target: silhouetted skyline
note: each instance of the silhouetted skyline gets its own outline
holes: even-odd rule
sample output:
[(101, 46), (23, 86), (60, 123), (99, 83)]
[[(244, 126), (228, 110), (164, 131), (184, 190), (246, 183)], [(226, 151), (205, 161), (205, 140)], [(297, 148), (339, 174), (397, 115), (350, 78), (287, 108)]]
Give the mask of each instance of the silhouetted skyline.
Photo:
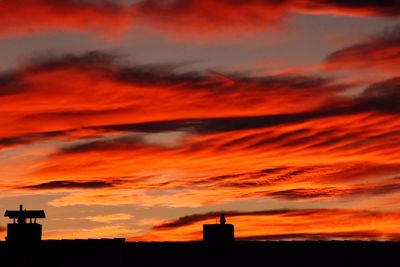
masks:
[(286, 242), (235, 241), (234, 225), (227, 223), (227, 219), (224, 213), (220, 214), (219, 220), (212, 224), (203, 224), (203, 242), (127, 242), (125, 238), (41, 240), (41, 224), (37, 223), (35, 219), (46, 217), (44, 210), (26, 210), (21, 204), (19, 210), (7, 210), (4, 215), (13, 220), (7, 227), (7, 242), (0, 242), (0, 266), (11, 266), (90, 266), (161, 266), (236, 266), (253, 265), (314, 266), (318, 266), (322, 263), (326, 266), (353, 266), (357, 265), (386, 266), (397, 261), (400, 242), (324, 241), (297, 241)]

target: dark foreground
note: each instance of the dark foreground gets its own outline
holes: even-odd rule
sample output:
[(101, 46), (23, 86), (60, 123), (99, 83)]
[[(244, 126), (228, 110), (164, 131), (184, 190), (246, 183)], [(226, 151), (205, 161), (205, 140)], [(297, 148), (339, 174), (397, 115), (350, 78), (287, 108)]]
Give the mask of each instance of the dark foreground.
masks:
[(12, 246), (3, 242), (0, 243), (0, 266), (110, 266), (114, 267), (127, 266), (230, 266), (400, 266), (400, 242), (366, 242), (334, 241), (318, 242), (314, 241), (294, 242), (236, 242), (226, 245), (213, 245), (200, 242), (184, 242), (164, 243), (152, 242), (146, 243), (142, 242), (134, 243), (111, 239), (113, 240), (75, 240), (43, 241), (38, 244), (26, 246)]

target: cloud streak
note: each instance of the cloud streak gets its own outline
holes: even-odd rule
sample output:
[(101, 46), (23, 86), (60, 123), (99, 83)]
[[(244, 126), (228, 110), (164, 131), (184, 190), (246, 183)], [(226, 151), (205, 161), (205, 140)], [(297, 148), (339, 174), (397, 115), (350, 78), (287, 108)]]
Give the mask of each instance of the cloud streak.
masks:
[[(129, 11), (122, 6), (108, 2), (91, 3), (87, 1), (63, 0), (59, 1), (43, 0), (28, 0), (23, 2), (5, 1), (1, 1), (0, 6), (0, 15), (2, 18), (2, 25), (0, 28), (0, 35), (4, 36), (17, 35), (23, 35), (56, 31), (63, 31), (94, 32), (111, 35), (116, 31), (126, 28), (133, 21)], [(58, 19), (61, 17), (65, 18), (62, 20)]]
[[(400, 9), (396, 1), (363, 1), (362, 3), (355, 1), (326, 0), (322, 1), (302, 1), (286, 0), (282, 1), (264, 0), (252, 0), (245, 3), (231, 0), (214, 1), (208, 0), (198, 0), (186, 1), (182, 0), (166, 1), (147, 0), (132, 4), (124, 5), (115, 1), (86, 1), (64, 0), (60, 1), (40, 0), (28, 0), (23, 3), (12, 1), (1, 1), (0, 6), (0, 14), (3, 23), (0, 28), (0, 35), (7, 36), (24, 35), (56, 31), (67, 31), (90, 32), (110, 37), (115, 37), (130, 29), (137, 27), (149, 27), (176, 37), (189, 36), (203, 39), (211, 34), (215, 37), (216, 33), (261, 31), (279, 26), (281, 21), (293, 13), (302, 13), (331, 14), (349, 16), (362, 16), (399, 17)], [(61, 16), (64, 20), (58, 20)]]
[[(250, 212), (222, 211), (227, 215), (228, 222), (235, 224), (235, 237), (239, 240), (328, 240), (337, 239), (344, 240), (396, 240), (396, 227), (391, 227), (385, 223), (392, 222), (397, 222), (400, 218), (398, 212), (375, 212), (360, 210), (328, 209), (314, 209), (296, 210), (271, 210)], [(207, 223), (215, 224), (215, 218), (221, 213), (213, 212), (214, 213), (199, 214), (183, 217), (154, 227), (146, 234), (142, 236), (132, 237), (131, 240), (157, 240), (161, 241), (188, 240), (201, 240), (201, 234), (202, 224)]]
[[(280, 26), (282, 20), (289, 16), (290, 13), (321, 14), (332, 14), (344, 16), (369, 16), (398, 17), (400, 13), (400, 8), (398, 4), (393, 1), (385, 1), (381, 2), (373, 1), (363, 1), (362, 3), (355, 1), (324, 0), (320, 1), (304, 1), (286, 0), (282, 1), (264, 0), (252, 0), (244, 2), (240, 2), (232, 0), (224, 0), (216, 2), (211, 0), (197, 0), (189, 1), (179, 0), (164, 2), (148, 0), (140, 3), (137, 8), (139, 20), (142, 21), (156, 29), (180, 35), (199, 35), (197, 29), (202, 29), (201, 34), (205, 35), (209, 32), (215, 31), (220, 32), (234, 30), (237, 34), (238, 30), (247, 31), (262, 31), (269, 28), (275, 28)], [(167, 18), (169, 23), (164, 23)]]
[(321, 199), (328, 198), (337, 198), (342, 197), (349, 198), (353, 199), (359, 197), (365, 197), (378, 196), (397, 193), (400, 189), (400, 185), (398, 182), (398, 178), (392, 178), (391, 180), (378, 183), (370, 184), (362, 184), (360, 185), (354, 184), (350, 186), (338, 187), (309, 188), (298, 188), (268, 193), (264, 194), (284, 199), (293, 200)]
[[(290, 107), (294, 111), (308, 110), (321, 105), (332, 93), (343, 89), (337, 86), (330, 85), (328, 80), (312, 77), (286, 77), (250, 78), (231, 75), (223, 77), (208, 74), (196, 73), (176, 74), (171, 68), (151, 67), (147, 66), (127, 67), (119, 65), (109, 55), (98, 52), (90, 52), (78, 56), (68, 55), (34, 64), (29, 67), (13, 73), (25, 86), (24, 93), (3, 95), (0, 101), (4, 104), (0, 112), (6, 112), (13, 108), (14, 103), (26, 106), (18, 111), (14, 110), (12, 118), (1, 118), (7, 125), (11, 119), (21, 122), (21, 126), (10, 137), (32, 134), (29, 129), (34, 128), (45, 132), (75, 129), (82, 119), (90, 121), (97, 117), (96, 122), (83, 125), (86, 128), (103, 124), (115, 125), (116, 130), (129, 127), (126, 122), (142, 123), (143, 128), (149, 126), (147, 122), (199, 117), (206, 120), (211, 115), (203, 109), (207, 100), (207, 106), (221, 116), (258, 115), (265, 113), (276, 114)], [(197, 121), (182, 123), (177, 122), (171, 126), (166, 123), (160, 124), (161, 130), (182, 127), (196, 127)], [(65, 91), (62, 95), (50, 89), (53, 85)], [(35, 99), (36, 105), (28, 108), (26, 99)], [(309, 105), (302, 107), (295, 105), (299, 98)], [(308, 92), (311, 90), (322, 96), (317, 100)], [(164, 98), (177, 99), (173, 102), (164, 102)], [(272, 117), (267, 120), (285, 120), (277, 115), (276, 119)], [(46, 105), (44, 98), (54, 103), (54, 105)], [(152, 96), (152, 106), (145, 103)], [(119, 94), (111, 94), (110, 88), (114, 89)], [(183, 117), (181, 110), (189, 110)], [(283, 97), (276, 97), (278, 90)], [(47, 121), (52, 121), (44, 128)], [(86, 95), (85, 101), (80, 97)], [(127, 117), (127, 113), (135, 116)], [(139, 123), (136, 127), (141, 131)], [(60, 87), (60, 80), (64, 81)], [(27, 129), (23, 130), (24, 125)]]
[(40, 183), (42, 184), (31, 185), (23, 187), (23, 188), (27, 189), (38, 190), (42, 190), (63, 189), (95, 189), (111, 187), (113, 186), (113, 183), (109, 182), (101, 181), (49, 181), (51, 182)]
[(374, 36), (363, 42), (341, 49), (330, 54), (325, 60), (325, 64), (328, 69), (351, 69), (355, 70), (366, 69), (373, 69), (397, 75), (398, 73), (397, 67), (400, 62), (400, 58), (399, 54), (400, 48), (400, 26), (398, 25), (388, 29), (381, 34)]
[[(400, 79), (398, 71), (399, 29), (394, 27), (330, 54), (322, 64), (312, 62), (302, 67), (291, 67), (271, 58), (251, 67), (280, 66), (284, 68), (269, 74), (217, 71), (183, 71), (189, 67), (179, 62), (145, 65), (128, 62), (121, 56), (100, 51), (37, 57), (14, 69), (0, 73), (0, 168), (3, 174), (0, 180), (0, 192), (5, 203), (18, 196), (49, 205), (49, 209), (57, 209), (73, 227), (82, 223), (77, 230), (56, 228), (45, 233), (46, 237), (133, 235), (132, 240), (198, 240), (201, 236), (201, 224), (214, 222), (221, 208), (236, 226), (238, 240), (326, 240), (330, 239), (397, 240), (400, 164)], [(399, 4), (395, 1), (287, 0), (254, 0), (244, 1), (178, 0), (166, 1), (28, 0), (23, 3), (19, 1), (0, 1), (0, 38), (28, 37), (18, 52), (39, 34), (46, 38), (56, 35), (87, 44), (123, 47), (135, 37), (152, 36), (146, 42), (169, 39), (168, 47), (175, 48), (173, 41), (228, 42), (233, 38), (242, 38), (247, 41), (231, 47), (233, 52), (243, 48), (265, 55), (258, 43), (253, 47), (252, 40), (263, 41), (284, 30), (291, 16), (300, 28), (299, 33), (312, 31), (307, 26), (313, 14), (321, 15), (395, 19), (400, 16)], [(306, 55), (289, 53), (284, 56), (292, 63), (305, 60)], [(305, 45), (295, 33), (286, 40), (297, 44), (294, 53)], [(237, 62), (254, 57), (236, 54), (230, 60)], [(329, 19), (330, 29), (342, 29), (335, 19)], [(317, 33), (315, 38), (332, 38), (331, 33)], [(77, 210), (81, 211), (77, 218), (66, 215)], [(161, 218), (182, 217), (160, 223)], [(252, 205), (260, 211), (243, 211)], [(284, 41), (278, 50), (290, 45)], [(145, 216), (154, 211), (151, 221)], [(229, 211), (233, 204), (239, 210)], [(250, 34), (258, 37), (249, 41)], [(57, 218), (49, 224), (57, 225)]]
[[(192, 72), (188, 73), (176, 72), (173, 64), (145, 66), (121, 64), (114, 55), (95, 51), (77, 55), (73, 54), (38, 60), (8, 74), (23, 84), (23, 92), (3, 94), (0, 98), (1, 147), (7, 151), (51, 142), (53, 150), (39, 159), (26, 175), (32, 181), (20, 190), (38, 191), (63, 190), (72, 193), (51, 202), (57, 206), (88, 204), (121, 204), (140, 203), (144, 205), (197, 206), (226, 200), (263, 197), (285, 200), (325, 198), (330, 199), (341, 199), (348, 195), (359, 196), (363, 190), (376, 197), (369, 188), (359, 187), (364, 180), (393, 178), (399, 174), (398, 152), (400, 125), (398, 121), (400, 87), (397, 77), (369, 85), (360, 94), (348, 96), (347, 91), (353, 88), (347, 84), (341, 84), (333, 79), (310, 76), (279, 75), (258, 77), (235, 74)], [(129, 177), (120, 183), (106, 182), (114, 177)], [(171, 193), (179, 195), (179, 202), (168, 197)], [(372, 186), (385, 186), (374, 180)], [(195, 197), (196, 192), (201, 192), (204, 198)]]

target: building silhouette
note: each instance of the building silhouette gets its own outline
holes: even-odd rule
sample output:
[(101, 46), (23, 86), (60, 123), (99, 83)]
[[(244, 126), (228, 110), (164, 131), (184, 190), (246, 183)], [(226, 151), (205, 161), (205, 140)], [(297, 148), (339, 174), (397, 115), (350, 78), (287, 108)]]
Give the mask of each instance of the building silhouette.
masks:
[(41, 241), (42, 235), (42, 225), (35, 221), (39, 218), (45, 218), (45, 212), (42, 210), (29, 210), (23, 209), (23, 205), (20, 205), (19, 210), (6, 210), (4, 216), (9, 218), (13, 220), (13, 222), (7, 225), (7, 234), (6, 241), (12, 243), (26, 243), (37, 242)]
[(228, 266), (232, 267), (253, 266), (378, 266), (397, 266), (400, 247), (400, 242), (388, 241), (384, 242), (342, 241), (287, 241), (274, 242), (268, 241), (245, 241), (238, 238), (234, 243), (234, 226), (226, 223), (225, 214), (221, 215), (219, 224), (203, 224), (203, 242), (196, 241), (190, 242), (126, 242), (125, 238), (103, 239), (81, 239), (41, 240), (42, 226), (35, 221), (39, 218), (45, 218), (44, 210), (24, 210), (22, 204), (18, 211), (7, 210), (5, 215), (14, 221), (8, 225), (7, 234), (7, 242), (0, 241), (0, 266), (49, 267), (59, 266), (68, 267), (85, 267), (89, 266), (106, 267), (145, 266), (149, 267), (172, 266), (176, 267), (185, 266), (199, 267)]
[(220, 221), (219, 219), (220, 224), (203, 224), (203, 241), (207, 243), (226, 243), (233, 242), (234, 240), (234, 225), (232, 224), (226, 224), (226, 219), (224, 214), (221, 214)]

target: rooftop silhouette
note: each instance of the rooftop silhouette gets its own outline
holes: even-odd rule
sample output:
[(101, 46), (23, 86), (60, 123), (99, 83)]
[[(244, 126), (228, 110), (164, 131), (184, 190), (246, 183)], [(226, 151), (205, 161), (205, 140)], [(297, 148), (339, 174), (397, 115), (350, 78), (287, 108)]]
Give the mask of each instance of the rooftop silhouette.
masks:
[(251, 266), (255, 265), (268, 266), (387, 266), (398, 258), (398, 254), (400, 250), (400, 242), (368, 242), (346, 241), (296, 241), (290, 242), (252, 241), (234, 241), (234, 228), (233, 224), (228, 224), (224, 214), (220, 216), (219, 223), (203, 225), (203, 242), (126, 242), (125, 238), (98, 239), (41, 240), (41, 225), (36, 222), (36, 218), (46, 218), (44, 210), (24, 210), (22, 204), (18, 210), (5, 211), (5, 216), (13, 219), (13, 223), (8, 224), (7, 233), (7, 242), (0, 242), (0, 266), (62, 266), (66, 267), (87, 266), (158, 266)]
[(23, 205), (20, 205), (19, 210), (6, 210), (4, 216), (9, 218), (13, 220), (13, 222), (7, 225), (7, 234), (6, 241), (16, 243), (26, 243), (37, 242), (41, 240), (42, 234), (42, 225), (37, 223), (36, 220), (39, 218), (46, 218), (44, 210), (29, 210), (23, 209)]
[(219, 224), (204, 224), (203, 227), (203, 241), (209, 243), (226, 243), (233, 242), (234, 240), (234, 225), (232, 224), (226, 224), (226, 219), (224, 214), (221, 214), (219, 222), (221, 223)]

